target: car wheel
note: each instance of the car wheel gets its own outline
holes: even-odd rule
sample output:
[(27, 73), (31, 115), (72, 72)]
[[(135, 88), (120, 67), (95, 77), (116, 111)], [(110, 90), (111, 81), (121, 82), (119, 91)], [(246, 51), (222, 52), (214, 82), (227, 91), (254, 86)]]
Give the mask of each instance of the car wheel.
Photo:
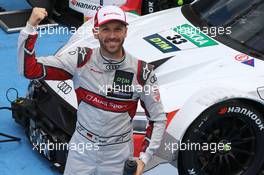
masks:
[(254, 105), (236, 100), (231, 100), (229, 101), (220, 103), (213, 106), (204, 112), (191, 124), (183, 138), (181, 145), (186, 145), (184, 150), (180, 150), (179, 159), (179, 171), (180, 175), (184, 174), (207, 175), (223, 175), (221, 174), (230, 175), (250, 175), (259, 174), (261, 166), (264, 160), (264, 151), (263, 147), (264, 143), (264, 120), (263, 113)]

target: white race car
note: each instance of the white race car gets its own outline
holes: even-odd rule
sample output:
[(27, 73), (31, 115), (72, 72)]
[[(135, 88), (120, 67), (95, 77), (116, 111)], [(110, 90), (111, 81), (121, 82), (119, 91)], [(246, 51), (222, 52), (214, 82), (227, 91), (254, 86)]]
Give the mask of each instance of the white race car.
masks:
[[(139, 58), (155, 65), (156, 73), (160, 88), (160, 96), (168, 117), (167, 129), (161, 147), (152, 162), (148, 165), (147, 169), (155, 167), (159, 163), (168, 162), (177, 168), (178, 174), (201, 175), (252, 175), (263, 174), (264, 152), (264, 27), (264, 0), (258, 0), (248, 1), (244, 0), (199, 0), (192, 4), (166, 10), (140, 17), (130, 17), (128, 36), (124, 46), (127, 51)], [(25, 127), (28, 135), (32, 143), (63, 142), (67, 142), (74, 130), (77, 104), (72, 82), (68, 81), (34, 81), (30, 83), (26, 108), (30, 109), (27, 115), (14, 111), (14, 118)], [(146, 127), (146, 121), (144, 111), (139, 107), (134, 123), (135, 155), (138, 155)], [(70, 40), (68, 44), (56, 53), (66, 52), (75, 45), (89, 47), (97, 47), (98, 43), (91, 34), (76, 33)], [(62, 168), (65, 163), (67, 152), (53, 151), (47, 151), (43, 153), (49, 160)], [(90, 31), (92, 23), (87, 22), (79, 30)]]

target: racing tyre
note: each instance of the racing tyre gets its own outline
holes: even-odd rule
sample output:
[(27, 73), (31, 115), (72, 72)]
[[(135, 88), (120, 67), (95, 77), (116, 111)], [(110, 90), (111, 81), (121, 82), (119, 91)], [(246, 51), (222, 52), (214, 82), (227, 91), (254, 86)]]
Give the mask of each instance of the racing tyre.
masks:
[(214, 105), (204, 112), (194, 121), (188, 129), (180, 145), (185, 145), (185, 147), (181, 149), (179, 156), (179, 171), (180, 175), (190, 174), (195, 175), (255, 175), (260, 174), (260, 170), (261, 166), (264, 161), (264, 151), (263, 147), (264, 143), (264, 120), (262, 108), (252, 104), (239, 100), (231, 100)]

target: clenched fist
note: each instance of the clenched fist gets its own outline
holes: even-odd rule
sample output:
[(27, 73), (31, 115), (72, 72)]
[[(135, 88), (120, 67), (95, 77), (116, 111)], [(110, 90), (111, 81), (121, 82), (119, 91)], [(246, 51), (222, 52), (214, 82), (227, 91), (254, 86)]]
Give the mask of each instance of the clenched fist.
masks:
[(36, 7), (34, 8), (33, 9), (31, 15), (28, 21), (29, 24), (35, 27), (37, 27), (37, 26), (44, 18), (48, 16), (48, 14), (45, 8), (40, 8)]

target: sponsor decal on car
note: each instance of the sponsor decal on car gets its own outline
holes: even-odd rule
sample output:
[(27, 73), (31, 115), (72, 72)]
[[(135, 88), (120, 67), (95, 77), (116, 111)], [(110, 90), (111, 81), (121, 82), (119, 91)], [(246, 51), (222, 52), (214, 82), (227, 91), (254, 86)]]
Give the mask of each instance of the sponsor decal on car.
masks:
[(187, 24), (182, 24), (184, 25), (179, 26), (163, 31), (151, 35), (143, 38), (145, 40), (158, 49), (162, 52), (165, 53), (173, 52), (183, 50), (209, 46), (218, 45), (218, 43), (207, 36), (197, 29)]
[(83, 0), (72, 0), (70, 1), (69, 2), (69, 7), (72, 8), (72, 9), (82, 13), (86, 15), (94, 15), (96, 11), (100, 9), (102, 5), (93, 3), (89, 2), (89, 4), (87, 1)]
[(246, 107), (232, 106), (227, 106), (222, 108), (218, 111), (219, 116), (220, 115), (222, 115), (230, 113), (235, 113), (242, 114), (254, 121), (254, 122), (258, 127), (260, 131), (264, 131), (264, 127), (263, 122), (260, 118), (259, 116), (249, 109), (245, 108)]
[(174, 52), (180, 50), (180, 49), (166, 39), (161, 36), (160, 35), (156, 33), (156, 34), (151, 35), (143, 38), (145, 40), (155, 47), (159, 50), (164, 53)]
[(254, 67), (255, 66), (255, 62), (254, 59), (249, 59), (249, 56), (245, 54), (239, 54), (235, 56), (235, 60), (236, 60), (246, 65)]
[(178, 48), (179, 48), (178, 52), (180, 50), (184, 50), (188, 49), (199, 48), (196, 45), (189, 41), (181, 35), (172, 29), (168, 29), (170, 30), (163, 31), (159, 33), (158, 34), (165, 39), (166, 39), (166, 41), (174, 45)]
[(235, 56), (235, 59), (238, 61), (245, 61), (249, 59), (249, 56), (245, 54), (239, 54)]
[(164, 31), (145, 37), (144, 39), (164, 53), (174, 52), (177, 51), (195, 48), (197, 48), (197, 46), (190, 42), (182, 36), (173, 30), (171, 29)]
[(57, 85), (57, 88), (65, 94), (69, 94), (72, 90), (72, 88), (68, 83), (64, 81), (60, 81)]
[(175, 31), (194, 44), (198, 47), (204, 47), (217, 45), (219, 44), (215, 41), (211, 39), (207, 36), (197, 29), (188, 24), (184, 24), (182, 25), (177, 27), (173, 29)]
[(249, 60), (241, 62), (246, 65), (254, 67), (255, 66), (254, 59), (251, 59)]

